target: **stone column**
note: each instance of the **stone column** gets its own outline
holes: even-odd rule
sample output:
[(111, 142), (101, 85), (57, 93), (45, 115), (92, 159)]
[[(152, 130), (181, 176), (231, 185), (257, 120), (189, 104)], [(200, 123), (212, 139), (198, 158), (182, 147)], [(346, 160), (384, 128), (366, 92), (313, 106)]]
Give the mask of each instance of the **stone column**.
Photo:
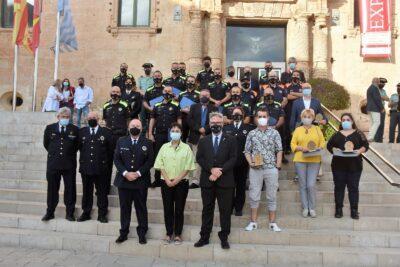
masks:
[(328, 63), (327, 65), (328, 57), (328, 31), (326, 23), (327, 21), (327, 14), (318, 14), (315, 19), (315, 23), (313, 41), (313, 77), (318, 78), (328, 78)]
[(215, 12), (210, 12), (210, 19), (208, 39), (208, 54), (211, 58), (212, 60), (212, 64), (214, 68), (219, 67), (223, 67), (221, 66), (222, 60), (222, 46), (221, 29), (222, 31), (221, 22), (221, 13)]
[[(295, 42), (294, 47), (296, 52), (294, 56), (296, 57), (298, 64), (298, 68), (304, 71), (305, 75), (308, 80), (309, 76), (310, 70), (309, 62), (310, 64), (309, 39), (309, 21), (307, 15), (301, 15), (297, 18), (295, 28), (295, 37), (291, 40)], [(292, 55), (288, 55), (289, 57)]]
[(194, 10), (190, 10), (190, 23), (191, 29), (190, 50), (189, 64), (188, 72), (195, 76), (197, 72), (202, 68), (203, 46), (203, 20), (202, 22), (203, 15), (202, 11), (197, 9), (192, 9)]

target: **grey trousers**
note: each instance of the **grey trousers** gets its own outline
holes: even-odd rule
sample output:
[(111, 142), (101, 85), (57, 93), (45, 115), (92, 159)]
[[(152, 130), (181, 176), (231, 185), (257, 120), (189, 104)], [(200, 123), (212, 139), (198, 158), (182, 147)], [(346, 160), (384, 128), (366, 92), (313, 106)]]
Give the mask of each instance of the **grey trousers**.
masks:
[(261, 196), (262, 187), (263, 185), (263, 181), (265, 181), (266, 190), (266, 196), (268, 208), (268, 211), (276, 211), (277, 207), (277, 190), (279, 186), (279, 182), (278, 181), (279, 177), (278, 168), (264, 169), (260, 169), (250, 168), (249, 175), (250, 186), (249, 187), (249, 202), (251, 208), (258, 208)]
[(316, 202), (316, 181), (317, 177), (320, 167), (320, 163), (307, 163), (295, 162), (295, 167), (299, 180), (299, 188), (301, 201), (303, 209), (315, 210)]

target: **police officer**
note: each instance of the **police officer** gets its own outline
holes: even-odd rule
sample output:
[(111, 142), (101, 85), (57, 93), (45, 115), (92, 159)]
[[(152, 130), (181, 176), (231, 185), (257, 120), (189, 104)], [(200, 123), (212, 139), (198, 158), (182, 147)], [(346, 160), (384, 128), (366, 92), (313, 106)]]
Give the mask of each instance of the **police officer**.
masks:
[(279, 86), (279, 80), (276, 72), (275, 71), (271, 71), (268, 75), (268, 87), (272, 89), (274, 96), (275, 101), (279, 102), (280, 103), (282, 108), (283, 108), (286, 106), (287, 102), (287, 94), (285, 89)]
[(244, 110), (240, 107), (235, 107), (233, 110), (232, 120), (233, 119), (232, 123), (224, 126), (223, 130), (225, 133), (236, 137), (237, 151), (237, 160), (234, 169), (235, 189), (233, 207), (235, 216), (242, 216), (243, 214), (242, 210), (245, 202), (246, 181), (248, 177), (248, 170), (249, 166), (243, 152), (245, 146), (247, 135), (254, 127), (250, 126), (251, 125), (243, 123), (244, 115)]
[(126, 63), (122, 63), (120, 66), (120, 73), (117, 75), (113, 77), (111, 86), (118, 86), (121, 90), (121, 92), (125, 91), (125, 82), (128, 77), (134, 79), (133, 75), (127, 72), (128, 68), (128, 66)]
[(148, 88), (147, 89), (144, 95), (143, 102), (143, 106), (146, 112), (145, 120), (142, 120), (143, 126), (142, 124), (143, 129), (142, 134), (145, 134), (148, 128), (148, 123), (150, 119), (150, 115), (153, 110), (154, 106), (154, 103), (152, 106), (151, 101), (163, 95), (163, 90), (165, 86), (162, 83), (163, 79), (161, 78), (163, 77), (161, 72), (157, 70), (153, 74), (153, 79), (154, 85)]
[(137, 119), (133, 119), (129, 124), (129, 136), (123, 137), (118, 140), (114, 155), (114, 162), (117, 169), (114, 185), (118, 188), (118, 192), (120, 205), (120, 219), (121, 227), (119, 236), (115, 243), (121, 243), (127, 240), (131, 218), (132, 206), (132, 201), (134, 204), (138, 224), (137, 229), (137, 233), (140, 244), (147, 244), (146, 235), (148, 228), (148, 213), (146, 204), (147, 200), (148, 187), (150, 183), (150, 170), (154, 161), (153, 147), (152, 143), (141, 134), (142, 128), (141, 122)]
[(279, 128), (280, 130), (284, 124), (285, 118), (285, 113), (281, 106), (280, 102), (275, 101), (273, 92), (271, 88), (266, 88), (264, 91), (264, 96), (260, 99), (261, 101), (257, 104), (255, 112), (257, 112), (257, 110), (264, 109), (268, 111), (269, 116), (275, 120), (275, 124), (269, 126), (274, 126), (279, 132)]
[(255, 106), (256, 106), (257, 102), (257, 92), (256, 92), (250, 88), (250, 81), (248, 77), (249, 76), (245, 76), (241, 79), (241, 83), (242, 91), (241, 98), (242, 102), (248, 104), (250, 109), (250, 114), (253, 114)]
[(182, 99), (186, 98), (192, 101), (193, 103), (194, 104), (199, 103), (200, 99), (200, 92), (196, 90), (195, 77), (193, 76), (188, 76), (186, 82), (186, 91), (180, 93), (179, 97), (179, 101), (181, 109), (182, 129), (182, 138), (181, 136), (182, 141), (186, 143), (189, 133), (190, 128), (187, 119), (187, 117), (190, 110), (190, 106), (187, 106), (183, 108), (182, 107), (181, 103)]
[[(121, 137), (127, 135), (127, 125), (129, 117), (129, 110), (128, 103), (122, 100), (121, 99), (121, 91), (119, 87), (113, 86), (110, 93), (111, 100), (107, 101), (103, 106), (103, 119), (105, 122), (107, 128), (111, 129), (112, 133), (111, 144), (112, 142), (112, 148), (114, 151), (117, 140)], [(112, 168), (112, 160), (108, 164), (108, 171), (107, 178), (108, 176), (107, 189), (107, 194), (109, 194), (111, 182)]]
[[(162, 145), (169, 141), (169, 131), (172, 123), (177, 122), (181, 125), (181, 116), (180, 112), (179, 103), (173, 100), (174, 96), (172, 92), (172, 87), (166, 86), (163, 92), (163, 96), (164, 100), (160, 103), (156, 104), (151, 114), (151, 118), (149, 124), (149, 139), (154, 142), (155, 147), (154, 151), (156, 156)], [(152, 188), (161, 186), (160, 171), (155, 171), (155, 181), (151, 185)]]
[(83, 192), (82, 197), (82, 208), (83, 212), (78, 219), (79, 222), (90, 220), (93, 203), (93, 194), (94, 186), (96, 189), (97, 202), (98, 210), (98, 221), (102, 223), (108, 223), (107, 215), (108, 207), (107, 187), (108, 179), (107, 174), (110, 160), (112, 163), (113, 153), (111, 134), (111, 130), (107, 128), (99, 126), (99, 116), (97, 112), (90, 112), (87, 117), (89, 126), (79, 130), (79, 139), (80, 161), (79, 171), (82, 177), (82, 187)]
[(186, 66), (185, 62), (180, 62), (179, 65), (180, 77), (184, 78), (183, 79), (187, 80), (188, 75), (189, 76), (193, 76), (189, 74), (186, 71)]
[(46, 178), (48, 183), (47, 192), (47, 209), (46, 213), (42, 219), (42, 221), (48, 221), (54, 218), (54, 212), (57, 206), (59, 199), (60, 178), (63, 177), (64, 185), (64, 201), (66, 208), (66, 219), (70, 221), (75, 221), (74, 215), (76, 199), (76, 159), (78, 147), (78, 140), (79, 128), (69, 123), (71, 112), (68, 107), (63, 107), (58, 111), (57, 116), (58, 122), (46, 126), (43, 142), (44, 146), (48, 153), (47, 160), (47, 165)]
[(242, 94), (241, 88), (237, 87), (233, 87), (231, 90), (231, 101), (223, 106), (224, 124), (230, 124), (233, 120), (233, 116), (232, 118), (234, 108), (237, 107), (242, 107), (242, 108), (244, 112), (243, 117), (244, 115), (244, 120), (243, 118), (244, 123), (249, 123), (250, 121), (250, 109), (248, 104), (242, 102), (241, 99), (241, 92)]
[(183, 91), (185, 91), (185, 83), (186, 83), (185, 79), (180, 76), (180, 74), (179, 63), (175, 62), (171, 64), (171, 71), (172, 73), (170, 77), (166, 78), (163, 82), (164, 85), (166, 86), (170, 86), (178, 89), (182, 92)]
[(209, 56), (205, 56), (203, 59), (203, 63), (204, 69), (198, 72), (197, 76), (196, 77), (196, 81), (201, 89), (207, 89), (209, 83), (213, 81), (214, 81), (214, 72), (211, 67), (211, 59)]
[(220, 111), (222, 111), (223, 105), (230, 100), (230, 89), (228, 83), (222, 81), (222, 76), (221, 69), (217, 68), (216, 68), (214, 72), (214, 81), (208, 83), (208, 89), (210, 92), (210, 100), (214, 105), (215, 107), (219, 108)]
[(122, 92), (121, 99), (126, 102), (128, 103), (128, 105), (130, 112), (130, 119), (137, 118), (138, 118), (139, 115), (142, 107), (142, 97), (143, 99), (141, 92), (137, 90), (136, 84), (135, 80), (131, 78), (127, 78), (125, 84), (125, 86), (126, 90)]
[[(259, 79), (259, 83), (261, 87), (262, 87), (268, 84), (268, 74), (273, 70), (273, 66), (271, 61), (266, 61), (264, 67), (265, 70), (265, 74), (261, 75)], [(260, 92), (260, 96), (263, 96), (263, 93), (261, 89)]]

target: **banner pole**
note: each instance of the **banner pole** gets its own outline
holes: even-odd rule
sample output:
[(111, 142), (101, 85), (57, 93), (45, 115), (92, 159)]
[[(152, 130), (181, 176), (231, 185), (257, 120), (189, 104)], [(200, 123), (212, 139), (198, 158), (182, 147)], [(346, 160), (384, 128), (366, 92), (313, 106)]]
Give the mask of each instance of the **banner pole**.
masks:
[(36, 107), (36, 96), (37, 88), (38, 70), (38, 62), (39, 48), (37, 47), (35, 51), (34, 74), (33, 91), (32, 107), (32, 111), (34, 112)]
[(18, 61), (18, 46), (19, 45), (15, 44), (14, 51), (14, 67), (13, 84), (13, 90), (12, 107), (12, 111), (15, 112), (16, 108), (16, 104), (17, 86), (17, 79)]
[(57, 14), (57, 24), (56, 39), (55, 56), (54, 74), (54, 81), (56, 80), (58, 76), (59, 54), (60, 35), (60, 11), (58, 11)]

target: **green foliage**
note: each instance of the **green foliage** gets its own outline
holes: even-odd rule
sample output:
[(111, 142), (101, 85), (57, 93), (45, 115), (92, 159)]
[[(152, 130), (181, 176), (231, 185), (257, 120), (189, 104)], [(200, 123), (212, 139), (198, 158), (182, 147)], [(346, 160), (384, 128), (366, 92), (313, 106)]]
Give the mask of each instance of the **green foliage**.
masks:
[(327, 79), (319, 78), (311, 79), (308, 81), (311, 85), (313, 89), (313, 96), (321, 101), (321, 103), (331, 110), (340, 110), (347, 109), (350, 105), (350, 95), (346, 89), (342, 86), (333, 81)]
[[(323, 128), (321, 129), (324, 135), (326, 141), (328, 141), (336, 132), (336, 131), (331, 125), (327, 124), (321, 127)], [(329, 124), (330, 123), (338, 129), (339, 129), (339, 127), (340, 123), (335, 120), (329, 120)]]

